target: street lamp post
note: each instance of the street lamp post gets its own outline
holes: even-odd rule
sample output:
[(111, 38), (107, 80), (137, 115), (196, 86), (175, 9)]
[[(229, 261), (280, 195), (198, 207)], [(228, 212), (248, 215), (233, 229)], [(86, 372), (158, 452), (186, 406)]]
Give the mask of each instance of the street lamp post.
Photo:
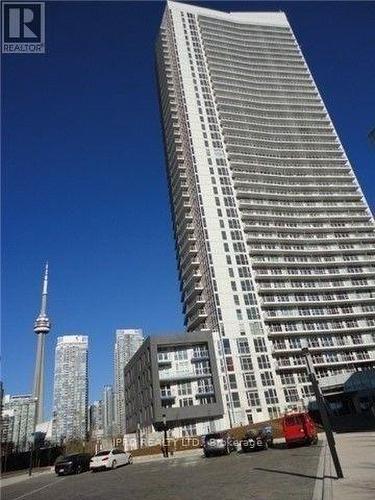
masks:
[(167, 458), (169, 457), (168, 450), (168, 444), (167, 431), (167, 427), (166, 416), (167, 415), (163, 414), (163, 420), (164, 438), (164, 449), (165, 457)]
[(307, 345), (305, 338), (302, 347), (302, 352), (305, 358), (307, 370), (313, 389), (316, 399), (327, 440), (329, 446), (332, 459), (336, 470), (337, 478), (344, 478), (343, 473), (335, 445), (335, 441), (328, 415), (326, 404), (318, 383), (318, 382), (312, 360), (312, 357)]

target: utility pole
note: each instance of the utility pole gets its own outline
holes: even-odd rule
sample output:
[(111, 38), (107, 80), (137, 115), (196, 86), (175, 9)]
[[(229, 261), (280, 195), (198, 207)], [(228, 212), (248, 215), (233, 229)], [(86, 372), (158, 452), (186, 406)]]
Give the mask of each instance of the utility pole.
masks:
[(319, 386), (312, 360), (311, 354), (307, 346), (307, 341), (305, 340), (302, 347), (302, 352), (305, 358), (308, 375), (314, 391), (322, 422), (330, 450), (331, 455), (335, 468), (338, 479), (343, 478), (343, 473), (335, 445), (335, 441), (328, 415), (326, 404)]

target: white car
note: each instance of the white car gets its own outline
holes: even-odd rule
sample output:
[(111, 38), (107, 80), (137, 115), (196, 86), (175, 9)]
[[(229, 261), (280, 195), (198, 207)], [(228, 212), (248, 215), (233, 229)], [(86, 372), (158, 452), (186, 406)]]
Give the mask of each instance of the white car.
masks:
[(122, 451), (118, 449), (113, 449), (109, 450), (105, 450), (97, 452), (90, 460), (90, 470), (93, 472), (104, 469), (114, 469), (118, 467), (123, 465), (132, 464), (133, 460), (132, 455), (126, 452)]

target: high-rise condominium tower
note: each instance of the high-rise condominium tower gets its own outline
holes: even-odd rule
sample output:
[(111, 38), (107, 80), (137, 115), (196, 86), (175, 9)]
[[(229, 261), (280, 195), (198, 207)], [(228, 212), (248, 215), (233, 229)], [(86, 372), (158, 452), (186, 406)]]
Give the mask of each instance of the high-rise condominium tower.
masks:
[(89, 407), (89, 425), (90, 435), (92, 439), (102, 438), (104, 434), (104, 422), (103, 424), (104, 416), (104, 405), (102, 400), (97, 400), (92, 403)]
[(79, 335), (69, 335), (67, 336), (58, 337), (55, 355), (54, 396), (53, 421), (53, 436), (55, 441), (59, 442), (62, 438), (67, 439), (75, 438), (84, 439), (88, 429), (88, 337)]
[(225, 13), (168, 1), (161, 26), (157, 49), (158, 76), (170, 194), (186, 325), (187, 331), (208, 330), (219, 331), (219, 352), (223, 389), (232, 421), (259, 420), (275, 415), (311, 394), (301, 351), (301, 342), (308, 341), (319, 377), (374, 366), (375, 329), (374, 220), (285, 15), (281, 12)]
[(125, 366), (141, 345), (144, 339), (142, 329), (118, 329), (116, 332), (114, 351), (114, 386), (115, 408), (115, 412), (116, 432), (125, 433), (125, 403), (124, 380), (124, 370)]
[(110, 437), (114, 436), (115, 432), (114, 421), (114, 396), (113, 387), (110, 385), (105, 385), (103, 392), (103, 431), (105, 437)]

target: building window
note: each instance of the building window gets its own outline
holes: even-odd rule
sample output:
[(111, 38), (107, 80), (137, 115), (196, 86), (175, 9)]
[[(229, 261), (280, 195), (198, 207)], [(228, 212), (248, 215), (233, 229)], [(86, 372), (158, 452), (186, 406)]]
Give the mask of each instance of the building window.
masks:
[(267, 351), (266, 347), (265, 340), (264, 338), (254, 338), (254, 343), (255, 351), (258, 352), (265, 352)]
[(241, 405), (240, 406), (240, 401), (238, 392), (232, 392), (231, 394), (233, 405), (235, 408), (239, 408)]
[(159, 350), (158, 353), (157, 358), (158, 356), (158, 361), (168, 361), (170, 359), (169, 356), (169, 352), (167, 351)]
[(233, 360), (231, 356), (227, 356), (226, 359), (227, 370), (230, 371), (234, 371), (234, 369)]
[(253, 373), (244, 373), (243, 376), (244, 384), (246, 389), (256, 388), (256, 381), (255, 374)]
[(294, 375), (292, 374), (281, 374), (280, 376), (282, 384), (285, 385), (293, 385), (295, 384)]
[(272, 372), (267, 371), (262, 373), (261, 374), (261, 379), (263, 386), (274, 386), (275, 384), (273, 377)]
[(313, 390), (312, 385), (303, 385), (305, 386), (301, 386), (301, 390), (302, 394), (303, 397), (308, 398), (314, 395), (314, 391)]
[(194, 404), (193, 398), (183, 398), (179, 400), (179, 406), (182, 407), (193, 406)]
[(246, 392), (248, 404), (250, 407), (259, 406), (260, 406), (260, 402), (259, 395), (257, 391), (248, 391)]
[(199, 398), (200, 404), (204, 405), (207, 404), (212, 404), (216, 402), (216, 400), (214, 396), (204, 396), (206, 397)]
[(269, 416), (271, 419), (275, 419), (277, 418), (281, 415), (279, 407), (275, 406), (271, 407), (269, 407), (267, 408), (269, 415)]
[(239, 354), (246, 354), (250, 353), (250, 349), (249, 344), (247, 339), (240, 338), (236, 340), (237, 344), (237, 349)]
[(268, 404), (277, 404), (278, 402), (277, 394), (275, 389), (267, 389), (264, 393), (267, 405)]
[(188, 359), (188, 355), (187, 350), (176, 350), (174, 354), (174, 359), (177, 360), (186, 360)]
[(186, 382), (184, 383), (179, 383), (178, 386), (178, 394), (179, 396), (183, 396), (192, 394), (192, 391), (191, 382)]
[(271, 367), (270, 362), (268, 356), (264, 355), (262, 355), (257, 357), (259, 369), (268, 369)]
[(182, 426), (182, 435), (183, 437), (194, 436), (197, 434), (196, 424), (194, 423), (190, 424), (188, 424), (184, 426)]
[(204, 345), (193, 346), (193, 357), (195, 358), (208, 357), (208, 350), (206, 346)]
[(248, 371), (253, 369), (253, 366), (252, 361), (250, 357), (240, 357), (240, 361), (241, 367), (243, 371)]
[(225, 339), (222, 339), (224, 354), (231, 354), (230, 344), (229, 339), (223, 338)]
[(161, 397), (168, 397), (172, 395), (171, 390), (171, 388), (169, 384), (168, 384), (161, 387)]
[(229, 374), (229, 379), (230, 389), (234, 390), (237, 389), (237, 385), (236, 378), (235, 374)]
[(210, 364), (208, 360), (203, 361), (195, 362), (195, 374), (199, 375), (203, 375), (205, 374), (209, 375), (211, 372), (210, 368)]
[(300, 397), (299, 399), (298, 390), (294, 387), (290, 387), (292, 388), (286, 388), (284, 389), (285, 399), (288, 402), (295, 402), (299, 401)]
[(200, 394), (213, 393), (214, 391), (213, 385), (212, 378), (202, 378), (197, 381), (198, 387), (198, 394)]

